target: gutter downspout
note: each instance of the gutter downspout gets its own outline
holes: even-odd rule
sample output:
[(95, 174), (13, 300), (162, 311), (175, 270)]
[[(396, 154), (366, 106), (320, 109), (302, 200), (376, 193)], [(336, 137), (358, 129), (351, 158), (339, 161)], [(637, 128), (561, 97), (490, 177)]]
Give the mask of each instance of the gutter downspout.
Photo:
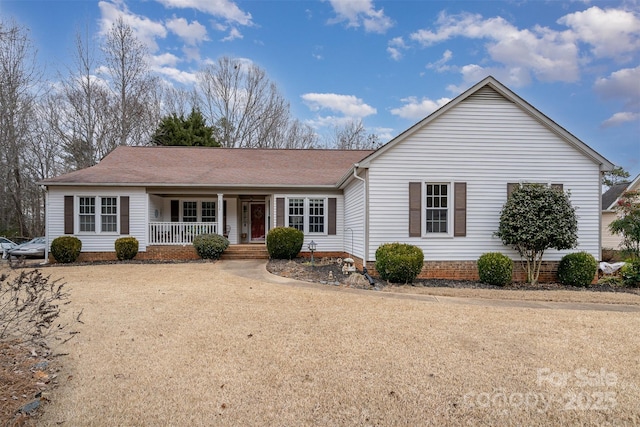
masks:
[(49, 209), (49, 196), (48, 187), (43, 184), (40, 188), (44, 191), (45, 195), (45, 204), (44, 208), (45, 220), (45, 246), (44, 259), (41, 265), (45, 265), (49, 264), (49, 217), (48, 213)]
[(359, 163), (354, 163), (353, 175), (355, 179), (357, 179), (363, 182), (363, 207), (364, 211), (363, 216), (363, 268), (366, 268), (367, 256), (367, 244), (366, 240), (367, 234), (367, 195), (366, 180), (357, 174), (357, 170), (359, 167)]

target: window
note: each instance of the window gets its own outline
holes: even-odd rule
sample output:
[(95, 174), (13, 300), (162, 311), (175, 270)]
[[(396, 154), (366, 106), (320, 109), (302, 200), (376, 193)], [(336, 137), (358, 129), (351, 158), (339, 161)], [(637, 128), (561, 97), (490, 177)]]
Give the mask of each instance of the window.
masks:
[(101, 232), (117, 232), (117, 197), (101, 197)]
[(309, 233), (324, 233), (325, 215), (325, 211), (324, 207), (325, 199), (309, 199)]
[(201, 222), (216, 222), (216, 203), (211, 201), (203, 201), (201, 204)]
[(197, 201), (183, 201), (183, 215), (182, 222), (197, 222)]
[(425, 213), (426, 223), (426, 233), (448, 233), (448, 205), (448, 184), (436, 184), (426, 183), (426, 209)]
[(294, 199), (289, 199), (289, 227), (295, 228), (300, 231), (304, 232), (304, 198), (296, 198)]
[(79, 197), (79, 232), (95, 232), (95, 197)]

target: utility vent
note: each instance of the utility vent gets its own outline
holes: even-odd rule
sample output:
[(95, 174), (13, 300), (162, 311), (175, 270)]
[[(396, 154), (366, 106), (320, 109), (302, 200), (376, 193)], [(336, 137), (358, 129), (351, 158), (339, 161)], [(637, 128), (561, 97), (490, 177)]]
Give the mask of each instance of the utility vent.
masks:
[(506, 99), (492, 88), (485, 86), (465, 100), (466, 101), (476, 102), (493, 101), (505, 101)]

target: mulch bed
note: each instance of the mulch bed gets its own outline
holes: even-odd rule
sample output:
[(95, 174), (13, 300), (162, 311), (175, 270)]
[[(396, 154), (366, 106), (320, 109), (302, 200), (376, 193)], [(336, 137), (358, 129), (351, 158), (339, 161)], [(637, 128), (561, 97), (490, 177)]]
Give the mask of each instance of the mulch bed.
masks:
[(0, 426), (21, 426), (34, 424), (33, 416), (35, 416), (42, 403), (48, 401), (47, 396), (53, 386), (57, 385), (57, 367), (49, 358), (37, 354), (33, 348), (16, 341), (2, 340), (0, 344), (0, 399)]
[[(273, 274), (298, 280), (319, 283), (344, 286), (352, 288), (379, 290), (392, 284), (378, 278), (374, 278), (375, 282), (374, 287), (362, 281), (357, 282), (348, 280), (349, 276), (342, 273), (342, 269), (337, 262), (337, 258), (322, 258), (315, 261), (313, 267), (308, 258), (299, 258), (291, 260), (269, 260), (267, 270)], [(640, 289), (634, 288), (617, 287), (597, 284), (585, 288), (569, 286), (565, 286), (559, 283), (539, 283), (535, 285), (515, 282), (503, 287), (490, 285), (475, 281), (452, 280), (442, 279), (430, 279), (428, 280), (417, 280), (411, 285), (417, 287), (440, 287), (465, 289), (489, 289), (512, 290), (543, 291), (558, 290), (602, 292), (622, 292), (640, 295)], [(333, 281), (328, 278), (331, 271)]]

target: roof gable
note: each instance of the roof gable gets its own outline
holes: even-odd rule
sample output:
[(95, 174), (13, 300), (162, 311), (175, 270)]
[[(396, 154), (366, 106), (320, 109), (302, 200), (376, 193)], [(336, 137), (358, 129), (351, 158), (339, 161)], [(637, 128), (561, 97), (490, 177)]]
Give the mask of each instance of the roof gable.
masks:
[(632, 182), (628, 182), (628, 181), (617, 183), (610, 187), (602, 196), (602, 210), (607, 211), (613, 210), (618, 200), (623, 193), (627, 191), (631, 191), (640, 188), (640, 173)]
[(500, 96), (513, 103), (555, 134), (579, 151), (599, 166), (602, 171), (611, 170), (614, 165), (609, 161), (576, 137), (549, 118), (494, 78), (489, 76), (478, 83), (402, 133), (360, 162), (359, 166), (367, 167), (371, 162), (399, 143), (408, 138), (470, 97), (484, 98)]
[(122, 146), (116, 148), (95, 166), (42, 181), (46, 185), (122, 185), (195, 186), (267, 187), (304, 186), (335, 187), (338, 181), (351, 166), (372, 152), (371, 150), (322, 150), (211, 148), (207, 147), (138, 147)]

